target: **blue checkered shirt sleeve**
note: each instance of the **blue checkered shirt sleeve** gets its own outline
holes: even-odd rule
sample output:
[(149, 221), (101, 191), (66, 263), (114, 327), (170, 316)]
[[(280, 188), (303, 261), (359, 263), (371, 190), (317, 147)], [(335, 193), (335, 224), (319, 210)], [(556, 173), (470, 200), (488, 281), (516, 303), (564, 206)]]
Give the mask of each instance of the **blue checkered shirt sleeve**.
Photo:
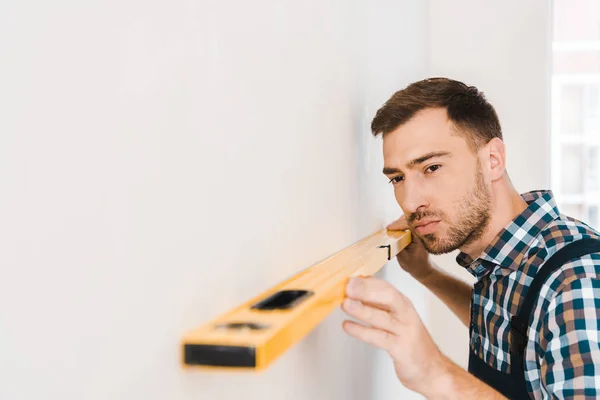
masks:
[(564, 285), (551, 301), (543, 319), (540, 335), (540, 350), (541, 356), (540, 374), (542, 390), (545, 392), (543, 398), (562, 399), (593, 399), (600, 397), (600, 279), (587, 277), (575, 279)]

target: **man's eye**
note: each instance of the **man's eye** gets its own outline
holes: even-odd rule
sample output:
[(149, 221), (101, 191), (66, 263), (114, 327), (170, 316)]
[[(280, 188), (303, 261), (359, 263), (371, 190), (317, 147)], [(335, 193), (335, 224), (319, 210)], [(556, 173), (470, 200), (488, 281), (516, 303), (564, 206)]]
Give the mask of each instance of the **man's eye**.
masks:
[(426, 170), (426, 172), (434, 172), (440, 168), (442, 166), (440, 165), (433, 165), (429, 166)]
[(394, 184), (404, 180), (404, 177), (402, 176), (399, 176), (391, 178), (389, 182)]

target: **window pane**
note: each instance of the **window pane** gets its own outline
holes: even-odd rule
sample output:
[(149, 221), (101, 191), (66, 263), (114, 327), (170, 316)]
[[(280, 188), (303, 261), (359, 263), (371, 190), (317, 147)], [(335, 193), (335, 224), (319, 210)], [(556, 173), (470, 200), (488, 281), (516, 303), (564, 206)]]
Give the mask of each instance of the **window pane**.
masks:
[(598, 206), (590, 206), (588, 210), (588, 225), (595, 229), (599, 229), (600, 227), (599, 214), (599, 210)]
[(584, 87), (584, 133), (587, 135), (592, 135), (600, 133), (600, 111), (598, 98), (599, 92), (598, 84), (589, 84)]
[(554, 40), (561, 41), (570, 41), (593, 40), (600, 39), (600, 31), (598, 28), (598, 5), (597, 0), (553, 0), (554, 12)]
[(576, 145), (563, 145), (562, 152), (561, 175), (562, 186), (561, 193), (566, 194), (583, 194), (583, 178), (582, 180), (584, 156), (583, 145)]
[[(580, 74), (599, 73), (600, 71), (600, 50), (593, 49), (589, 50), (570, 49), (563, 51), (555, 51), (553, 56), (554, 60), (553, 71), (554, 74)], [(568, 47), (569, 45), (564, 44), (563, 47)], [(557, 45), (560, 50), (561, 45)]]
[(561, 124), (561, 134), (581, 134), (583, 131), (583, 89), (581, 85), (564, 85), (561, 90), (560, 106)]
[[(591, 146), (588, 150), (588, 156), (589, 154), (588, 163), (587, 186), (590, 191), (596, 191), (600, 190), (600, 146)], [(599, 198), (595, 200), (600, 200)]]
[(553, 113), (551, 121), (551, 137), (554, 157), (552, 166), (553, 182), (560, 210), (565, 214), (585, 222), (596, 229), (600, 228), (600, 0), (553, 0), (552, 87), (552, 97)]

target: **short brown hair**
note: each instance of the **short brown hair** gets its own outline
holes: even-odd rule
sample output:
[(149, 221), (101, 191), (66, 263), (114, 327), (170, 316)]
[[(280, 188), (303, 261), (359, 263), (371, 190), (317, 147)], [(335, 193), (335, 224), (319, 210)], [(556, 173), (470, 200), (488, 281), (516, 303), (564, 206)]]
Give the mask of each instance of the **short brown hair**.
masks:
[(449, 119), (458, 127), (463, 129), (467, 132), (465, 138), (472, 150), (476, 150), (496, 137), (502, 139), (501, 126), (496, 111), (477, 88), (452, 79), (437, 77), (418, 81), (395, 93), (377, 112), (370, 127), (374, 136), (385, 135), (407, 122), (418, 112), (427, 108), (446, 108)]

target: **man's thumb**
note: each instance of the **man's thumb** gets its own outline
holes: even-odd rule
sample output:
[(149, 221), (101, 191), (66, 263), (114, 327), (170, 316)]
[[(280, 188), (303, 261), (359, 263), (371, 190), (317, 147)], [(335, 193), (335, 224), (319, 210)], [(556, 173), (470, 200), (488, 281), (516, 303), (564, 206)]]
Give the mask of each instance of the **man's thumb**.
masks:
[(404, 218), (401, 218), (387, 225), (386, 229), (391, 230), (404, 230), (408, 229), (408, 226)]

